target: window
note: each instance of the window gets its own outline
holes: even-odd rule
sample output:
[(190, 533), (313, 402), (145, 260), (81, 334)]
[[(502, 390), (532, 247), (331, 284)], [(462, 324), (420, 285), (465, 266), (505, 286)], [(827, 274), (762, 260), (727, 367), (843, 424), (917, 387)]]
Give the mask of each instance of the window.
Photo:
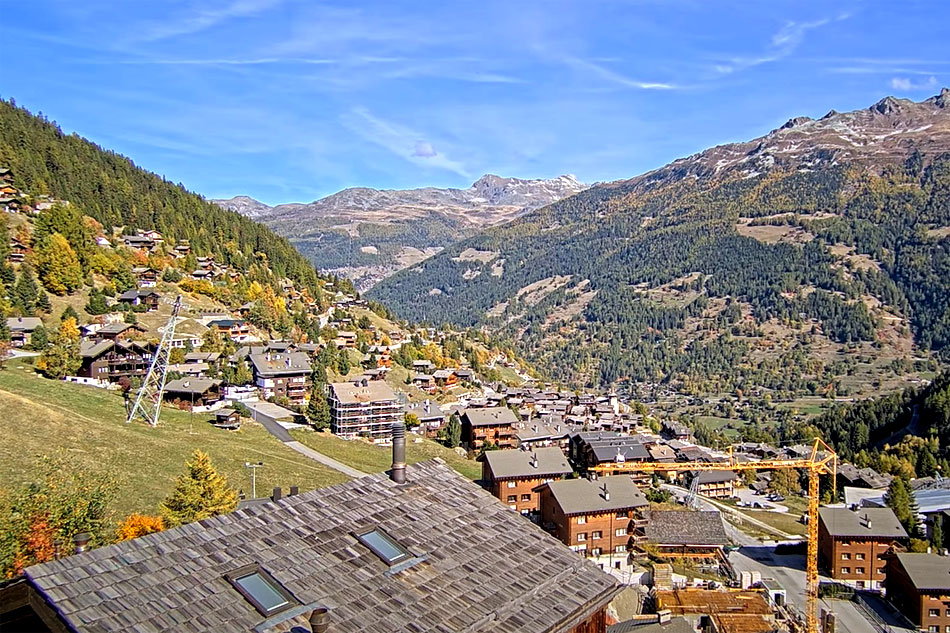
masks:
[(614, 562), (614, 568), (619, 570), (621, 567), (621, 561), (618, 561)]
[(266, 571), (257, 564), (253, 564), (237, 570), (225, 576), (233, 587), (264, 616), (269, 616), (284, 610), (298, 603), (294, 597), (285, 589)]
[(581, 516), (577, 518), (577, 524), (586, 524), (586, 518), (585, 516)]
[(531, 494), (522, 494), (521, 497), (521, 501), (524, 502), (530, 502), (531, 500)]
[(841, 569), (841, 573), (844, 574), (850, 574), (850, 568), (848, 567), (842, 567)]
[(844, 553), (841, 555), (842, 559), (843, 560), (850, 560), (851, 556), (849, 553)]
[(507, 498), (507, 502), (510, 503), (515, 503), (517, 500), (517, 495), (508, 495)]
[(593, 539), (598, 539), (602, 538), (602, 531), (593, 531), (591, 535), (592, 540)]
[(929, 609), (929, 616), (934, 617), (939, 617), (940, 613), (940, 609)]
[(863, 567), (856, 567), (855, 569), (855, 573), (858, 574), (864, 574), (865, 572), (865, 568)]
[(587, 540), (587, 533), (582, 532), (577, 534), (577, 541), (579, 542), (583, 542)]
[(855, 559), (860, 561), (861, 560), (865, 560), (865, 554), (861, 553), (856, 553), (855, 555)]
[(622, 545), (617, 545), (619, 546), (615, 546), (614, 552), (617, 553), (625, 553), (626, 551), (626, 546)]
[(615, 531), (615, 536), (625, 536), (627, 532), (625, 528), (617, 528)]
[(939, 625), (930, 625), (928, 628), (928, 632), (931, 633), (939, 633)]
[(376, 529), (355, 536), (356, 538), (370, 549), (385, 562), (391, 566), (412, 558), (412, 554), (383, 531)]
[(625, 518), (627, 518), (628, 514), (627, 511), (621, 511), (616, 513), (616, 518), (620, 519)]
[(508, 481), (507, 483), (507, 487), (510, 488), (515, 488), (516, 486), (516, 482), (514, 481)]
[(603, 553), (602, 552), (601, 548), (592, 548), (591, 551), (591, 555), (594, 556), (599, 556)]

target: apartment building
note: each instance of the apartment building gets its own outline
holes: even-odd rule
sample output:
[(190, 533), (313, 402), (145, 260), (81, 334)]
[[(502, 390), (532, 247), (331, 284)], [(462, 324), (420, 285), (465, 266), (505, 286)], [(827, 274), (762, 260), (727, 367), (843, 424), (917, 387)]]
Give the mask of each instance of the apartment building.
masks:
[(919, 553), (898, 553), (887, 558), (886, 567), (886, 580), (887, 596), (894, 606), (921, 630), (930, 633), (944, 633), (950, 630), (950, 558), (933, 554)]
[(283, 396), (288, 398), (292, 403), (300, 405), (308, 398), (312, 368), (307, 354), (302, 352), (279, 353), (269, 352), (250, 354), (249, 359), (253, 372), (256, 385), (265, 399)]
[(854, 511), (844, 508), (822, 507), (819, 511), (818, 541), (819, 551), (819, 563), (831, 578), (859, 589), (881, 589), (886, 573), (886, 555), (895, 545), (907, 543), (908, 535), (890, 508), (860, 508)]
[(404, 414), (403, 409), (391, 387), (383, 381), (369, 381), (364, 378), (353, 382), (334, 383), (329, 386), (329, 401), (331, 412), (331, 431), (338, 436), (350, 439), (366, 437), (376, 442), (389, 442), (392, 425), (403, 420)]

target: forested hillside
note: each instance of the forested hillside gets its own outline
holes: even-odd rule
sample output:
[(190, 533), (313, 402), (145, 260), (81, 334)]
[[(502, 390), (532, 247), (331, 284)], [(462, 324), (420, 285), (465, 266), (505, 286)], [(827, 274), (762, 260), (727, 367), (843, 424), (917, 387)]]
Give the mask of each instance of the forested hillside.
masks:
[(77, 206), (81, 214), (95, 218), (109, 233), (115, 227), (123, 227), (124, 233), (131, 234), (137, 229), (155, 229), (171, 242), (187, 238), (194, 250), (214, 256), (215, 260), (248, 271), (256, 263), (264, 263), (276, 276), (289, 278), (302, 287), (316, 290), (318, 276), (312, 265), (286, 240), (262, 225), (222, 208), (183, 188), (137, 166), (129, 159), (100, 147), (75, 134), (65, 135), (56, 124), (16, 106), (13, 101), (0, 100), (0, 167), (12, 169), (16, 187), (33, 195), (48, 194)]
[(595, 187), (501, 227), (489, 230), (381, 283), (370, 294), (411, 319), (490, 326), (517, 341), (522, 351), (569, 382), (603, 384), (620, 381), (677, 382), (694, 392), (725, 391), (740, 387), (842, 395), (855, 387), (850, 375), (888, 371), (898, 375), (920, 367), (927, 350), (944, 350), (950, 339), (950, 92), (920, 103), (888, 98), (868, 110), (830, 115), (818, 121), (798, 119), (756, 141), (715, 148), (629, 181)]

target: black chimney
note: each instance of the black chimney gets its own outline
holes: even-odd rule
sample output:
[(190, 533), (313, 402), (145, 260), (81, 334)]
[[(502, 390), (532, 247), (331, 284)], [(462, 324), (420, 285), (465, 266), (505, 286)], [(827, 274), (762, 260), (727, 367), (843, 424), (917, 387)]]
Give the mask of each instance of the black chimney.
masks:
[(297, 486), (290, 486), (289, 496), (294, 496), (298, 494), (299, 492), (299, 487)]
[(272, 500), (274, 501), (278, 501), (281, 499), (282, 495), (282, 491), (280, 487), (275, 487), (273, 490)]
[(323, 607), (320, 607), (313, 610), (310, 615), (309, 622), (311, 629), (313, 633), (327, 633), (329, 629), (329, 613), (327, 608)]
[(405, 424), (402, 422), (394, 422), (392, 428), (393, 460), (390, 477), (396, 484), (404, 484), (406, 480), (405, 472), (406, 468), (406, 451)]

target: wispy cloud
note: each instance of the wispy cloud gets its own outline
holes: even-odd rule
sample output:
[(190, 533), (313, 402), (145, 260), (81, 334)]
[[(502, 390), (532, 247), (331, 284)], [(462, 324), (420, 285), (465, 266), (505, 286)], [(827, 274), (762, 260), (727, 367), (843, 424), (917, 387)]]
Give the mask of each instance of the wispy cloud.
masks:
[[(136, 39), (143, 42), (152, 42), (180, 36), (198, 33), (235, 18), (253, 16), (278, 5), (283, 0), (233, 0), (228, 4), (218, 8), (206, 8), (203, 3), (201, 8), (179, 19), (170, 18), (144, 28)], [(173, 16), (174, 12), (169, 12), (168, 16)]]
[(432, 142), (426, 140), (424, 135), (406, 126), (381, 119), (373, 114), (365, 107), (358, 107), (353, 109), (343, 117), (344, 124), (355, 133), (367, 140), (416, 165), (434, 167), (447, 170), (466, 178), (471, 178), (470, 174), (460, 162), (451, 159), (446, 155), (437, 151)]
[(564, 64), (570, 67), (596, 76), (604, 80), (623, 86), (644, 90), (668, 90), (675, 89), (677, 86), (668, 83), (645, 81), (631, 78), (597, 63), (577, 57), (569, 56), (565, 56), (560, 59)]
[(759, 65), (778, 61), (793, 54), (803, 42), (808, 32), (825, 26), (832, 23), (848, 19), (851, 14), (843, 13), (833, 17), (824, 18), (812, 21), (788, 21), (777, 31), (772, 35), (769, 46), (759, 55), (730, 57), (714, 65), (713, 70), (719, 74), (727, 74), (754, 67)]
[(918, 91), (935, 89), (939, 86), (939, 82), (935, 76), (930, 76), (927, 80), (916, 82), (909, 78), (903, 77), (895, 77), (891, 79), (890, 84), (891, 88), (901, 91)]

